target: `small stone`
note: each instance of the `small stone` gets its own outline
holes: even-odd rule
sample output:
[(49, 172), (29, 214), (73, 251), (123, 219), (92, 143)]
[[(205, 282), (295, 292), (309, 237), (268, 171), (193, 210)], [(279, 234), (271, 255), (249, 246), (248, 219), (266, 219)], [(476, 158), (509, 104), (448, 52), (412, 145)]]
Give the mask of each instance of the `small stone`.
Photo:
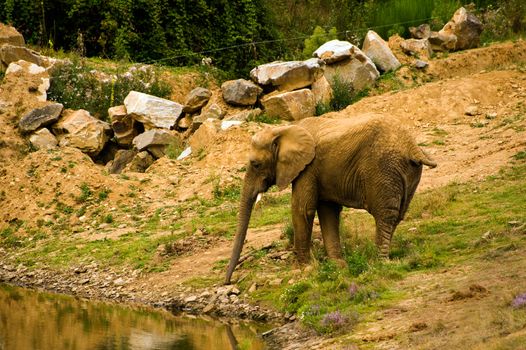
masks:
[(465, 111), (465, 114), (469, 116), (474, 116), (479, 114), (479, 111), (478, 106), (474, 105), (471, 105), (467, 107)]
[(126, 284), (126, 282), (123, 278), (119, 278), (113, 281), (113, 283), (114, 285), (118, 286), (122, 286)]
[(193, 295), (191, 296), (190, 296), (184, 299), (184, 302), (187, 303), (195, 302), (197, 300), (197, 296)]
[(203, 310), (203, 313), (207, 314), (208, 313), (209, 313), (214, 310), (215, 306), (213, 303), (208, 304)]
[(255, 282), (249, 287), (248, 292), (249, 294), (250, 292), (250, 294), (255, 292), (257, 289), (257, 283)]
[(414, 66), (419, 69), (421, 69), (426, 68), (429, 64), (428, 62), (421, 60), (417, 60), (414, 62)]

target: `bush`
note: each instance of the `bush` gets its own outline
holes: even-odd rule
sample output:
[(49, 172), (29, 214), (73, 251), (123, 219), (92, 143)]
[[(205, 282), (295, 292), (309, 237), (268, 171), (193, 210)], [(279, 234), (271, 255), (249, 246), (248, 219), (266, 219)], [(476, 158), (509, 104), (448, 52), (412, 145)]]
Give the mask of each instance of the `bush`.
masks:
[(304, 58), (311, 58), (314, 52), (322, 45), (327, 42), (331, 40), (337, 39), (337, 32), (336, 28), (332, 28), (327, 32), (321, 26), (316, 26), (313, 33), (309, 38), (305, 39), (304, 44), (303, 54)]
[(165, 82), (161, 80), (159, 71), (150, 66), (133, 67), (125, 73), (108, 75), (91, 69), (85, 60), (75, 58), (59, 66), (51, 72), (50, 87), (48, 94), (49, 99), (63, 104), (65, 108), (76, 109), (84, 109), (88, 111), (95, 117), (102, 120), (107, 120), (108, 115), (107, 111), (110, 107), (123, 104), (125, 98), (129, 92), (133, 90), (164, 98), (169, 97), (172, 88)]

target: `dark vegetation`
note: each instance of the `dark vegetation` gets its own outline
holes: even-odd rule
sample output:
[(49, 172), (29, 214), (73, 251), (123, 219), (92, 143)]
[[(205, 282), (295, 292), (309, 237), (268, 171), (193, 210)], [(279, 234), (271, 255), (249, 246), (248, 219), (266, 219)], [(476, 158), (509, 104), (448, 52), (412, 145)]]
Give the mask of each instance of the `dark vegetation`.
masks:
[[(232, 73), (245, 74), (255, 65), (279, 59), (305, 59), (304, 46), (309, 44), (308, 39), (315, 34), (316, 27), (320, 27), (327, 39), (336, 37), (359, 44), (368, 28), (374, 29), (383, 37), (396, 33), (407, 36), (409, 26), (431, 23), (434, 29), (439, 29), (451, 16), (455, 9), (466, 4), (458, 0), (323, 0), (280, 1), (245, 0), (223, 1), (200, 0), (191, 2), (180, 0), (105, 0), (0, 0), (0, 21), (14, 25), (24, 36), (29, 44), (56, 50), (75, 51), (83, 56), (122, 59), (135, 62), (180, 66), (197, 64), (205, 57), (211, 57), (214, 65)], [(523, 33), (526, 28), (526, 4), (521, 0), (478, 0), (473, 2), (472, 9), (486, 24), (485, 41), (498, 40)]]

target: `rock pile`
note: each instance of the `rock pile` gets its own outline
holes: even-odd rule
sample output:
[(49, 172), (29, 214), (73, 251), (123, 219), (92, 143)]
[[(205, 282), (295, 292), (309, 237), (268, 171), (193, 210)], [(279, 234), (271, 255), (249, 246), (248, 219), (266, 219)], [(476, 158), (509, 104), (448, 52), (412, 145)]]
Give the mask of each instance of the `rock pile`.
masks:
[[(482, 28), (481, 22), (464, 8), (459, 8), (451, 19), (439, 32), (432, 31), (427, 23), (410, 29), (413, 39), (389, 40), (389, 44), (373, 31), (367, 33), (362, 50), (347, 41), (332, 40), (319, 47), (313, 54), (313, 58), (304, 61), (272, 62), (255, 67), (250, 73), (251, 80), (239, 79), (224, 82), (221, 86), (221, 99), (228, 105), (245, 109), (229, 115), (212, 98), (212, 91), (198, 86), (184, 98), (184, 104), (134, 91), (130, 92), (122, 105), (108, 109), (109, 123), (99, 120), (83, 110), (73, 111), (64, 109), (61, 104), (47, 101), (47, 90), (50, 84), (48, 72), (56, 62), (24, 47), (24, 38), (13, 28), (0, 24), (0, 64), (6, 71), (3, 85), (7, 87), (24, 84), (25, 95), (19, 98), (25, 101), (33, 101), (30, 111), (19, 117), (18, 128), (35, 148), (49, 149), (66, 146), (78, 148), (96, 160), (105, 163), (112, 174), (124, 171), (144, 171), (157, 159), (163, 157), (170, 145), (180, 153), (179, 160), (213, 143), (219, 133), (263, 113), (268, 117), (292, 121), (314, 116), (317, 104), (329, 102), (333, 95), (332, 84), (336, 79), (346, 84), (353, 93), (371, 87), (382, 73), (398, 69), (402, 65), (391, 49), (394, 44), (407, 54), (418, 58), (411, 65), (424, 70), (433, 52), (439, 50), (459, 50), (477, 46)], [(14, 106), (18, 101), (8, 101)]]

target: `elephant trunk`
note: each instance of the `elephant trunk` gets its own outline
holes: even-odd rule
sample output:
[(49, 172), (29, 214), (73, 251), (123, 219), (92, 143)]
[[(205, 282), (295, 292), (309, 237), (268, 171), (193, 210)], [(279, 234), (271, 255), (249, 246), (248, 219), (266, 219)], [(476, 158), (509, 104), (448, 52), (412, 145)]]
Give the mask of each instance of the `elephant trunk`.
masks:
[(245, 179), (241, 197), (237, 228), (231, 256), (226, 275), (225, 284), (230, 284), (233, 272), (238, 263), (246, 236), (252, 210), (257, 197), (257, 192), (254, 196), (254, 191), (248, 183), (251, 183)]

